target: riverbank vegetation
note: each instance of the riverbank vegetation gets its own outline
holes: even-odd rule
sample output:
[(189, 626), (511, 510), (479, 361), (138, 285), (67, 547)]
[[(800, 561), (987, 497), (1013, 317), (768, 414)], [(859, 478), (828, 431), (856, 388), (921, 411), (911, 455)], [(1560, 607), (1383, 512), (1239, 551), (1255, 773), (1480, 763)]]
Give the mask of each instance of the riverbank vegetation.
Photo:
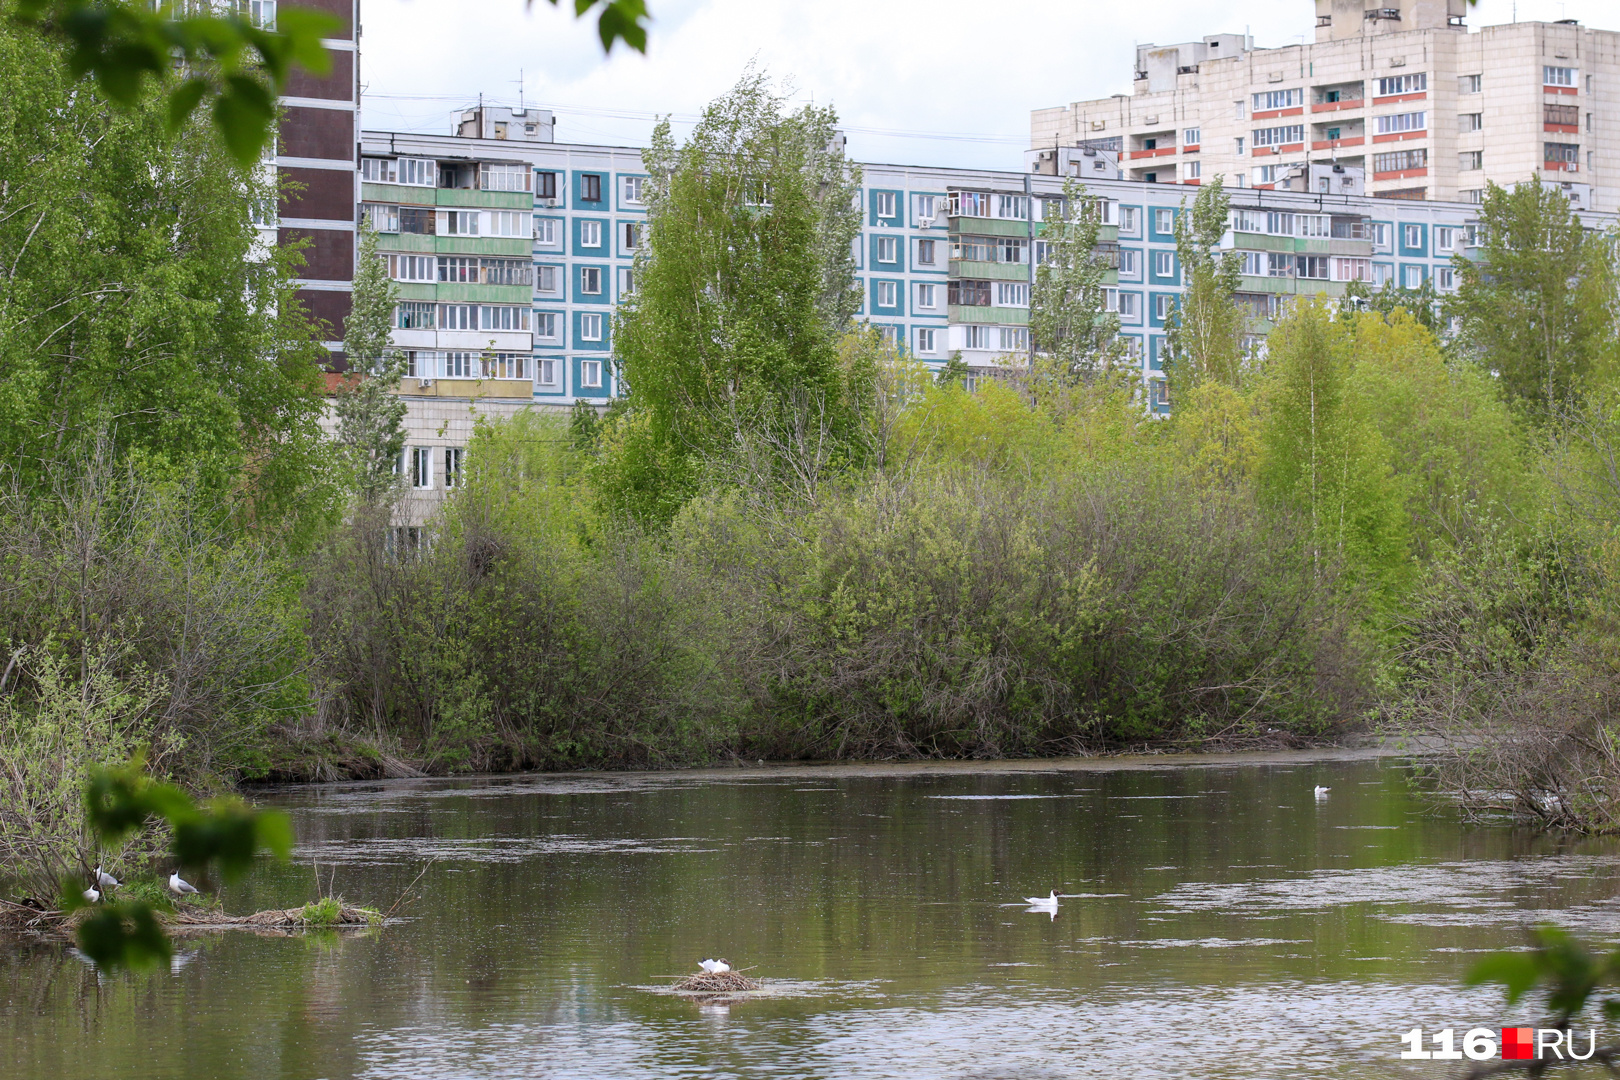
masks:
[[(1196, 193), (1177, 238), (1194, 292), (1170, 327), (1170, 415), (1153, 414), (1104, 308), (1092, 204), (1070, 189), (1034, 292), (1038, 355), (989, 374), (918, 365), (858, 319), (856, 173), (836, 149), (830, 110), (791, 111), (753, 74), (711, 109), (684, 145), (659, 132), (636, 292), (613, 327), (626, 396), (603, 415), (526, 413), (478, 428), (456, 488), (424, 534), (398, 527), (398, 404), (362, 378), (340, 388), (333, 439), (322, 435), (321, 328), (299, 312), (291, 291), (298, 251), (257, 252), (251, 205), (275, 195), (196, 132), (167, 138), (161, 115), (101, 110), (45, 45), (3, 33), (6, 122), (34, 141), (0, 141), (0, 191), (21, 202), (0, 224), (0, 309), (9, 312), (0, 393), (8, 466), (0, 490), (0, 861), (52, 882), (97, 858), (74, 795), (92, 771), (146, 747), (150, 772), (200, 793), (248, 779), (406, 775), (481, 769), (622, 767), (779, 758), (1047, 755), (1126, 747), (1258, 745), (1320, 740), (1365, 727), (1439, 736), (1457, 751), (1435, 763), (1439, 783), (1478, 808), (1513, 808), (1561, 825), (1608, 828), (1620, 768), (1611, 728), (1620, 571), (1620, 400), (1611, 252), (1550, 188), (1491, 189), (1482, 212), (1482, 274), (1460, 264), (1461, 292), (1301, 300), (1264, 328), (1232, 305), (1232, 261), (1215, 249), (1227, 211), (1218, 183)], [(361, 274), (348, 351), (384, 377), (398, 365), (386, 342), (387, 281)], [(158, 840), (136, 836), (108, 864), (149, 856)]]

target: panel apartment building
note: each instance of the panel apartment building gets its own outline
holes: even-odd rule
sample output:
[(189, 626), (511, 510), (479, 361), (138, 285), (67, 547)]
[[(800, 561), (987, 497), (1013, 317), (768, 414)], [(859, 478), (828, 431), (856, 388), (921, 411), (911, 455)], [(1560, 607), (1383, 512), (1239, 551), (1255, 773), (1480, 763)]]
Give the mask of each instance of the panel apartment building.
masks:
[[(638, 148), (553, 143), (550, 112), (468, 109), (455, 136), (363, 132), (361, 208), (379, 230), (379, 248), (400, 291), (393, 339), (409, 358), (406, 473), (414, 492), (406, 510), (411, 523), (423, 522), (459, 475), (463, 452), (479, 416), (503, 416), (525, 408), (565, 409), (580, 400), (603, 405), (620, 391), (612, 360), (613, 313), (634, 286), (634, 259), (646, 220), (644, 168)], [(1069, 148), (1028, 153), (1022, 172), (863, 164), (862, 229), (853, 254), (865, 299), (860, 314), (916, 360), (939, 367), (957, 352), (980, 372), (1029, 351), (1029, 292), (1042, 254), (1044, 222), (1056, 211), (1067, 175), (1080, 171), (1088, 193), (1101, 201), (1103, 250), (1114, 264), (1107, 293), (1153, 409), (1165, 411), (1165, 328), (1183, 287), (1173, 228), (1194, 190), (1122, 176), (1110, 151)], [(1255, 333), (1265, 334), (1288, 296), (1344, 294), (1351, 281), (1416, 288), (1431, 280), (1442, 294), (1455, 287), (1451, 258), (1470, 251), (1479, 207), (1467, 202), (1389, 200), (1361, 194), (1359, 169), (1312, 171), (1340, 182), (1339, 190), (1234, 189), (1229, 247), (1243, 254), (1240, 300), (1253, 313)], [(1616, 215), (1583, 211), (1592, 228), (1613, 227)]]
[(1574, 21), (1513, 23), (1471, 30), (1464, 25), (1467, 0), (1317, 0), (1314, 42), (1256, 50), (1250, 37), (1222, 33), (1182, 45), (1137, 47), (1132, 93), (1031, 112), (1031, 146), (1038, 149), (1088, 147), (1118, 152), (1126, 179), (1194, 185), (1219, 175), (1229, 187), (1337, 190), (1333, 166), (1363, 170), (1369, 195), (1395, 199), (1479, 202), (1488, 181), (1506, 186), (1535, 177), (1561, 185), (1580, 209), (1620, 210), (1620, 33), (1583, 27)]

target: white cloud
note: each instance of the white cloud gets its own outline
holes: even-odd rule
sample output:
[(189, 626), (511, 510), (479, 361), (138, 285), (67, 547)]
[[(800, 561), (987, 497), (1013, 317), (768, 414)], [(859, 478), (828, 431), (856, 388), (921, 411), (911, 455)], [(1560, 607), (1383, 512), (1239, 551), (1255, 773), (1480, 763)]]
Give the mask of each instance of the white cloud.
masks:
[[(798, 99), (835, 104), (850, 133), (852, 156), (869, 161), (1018, 168), (1031, 109), (1129, 91), (1134, 46), (1140, 42), (1169, 43), (1248, 28), (1262, 48), (1312, 39), (1314, 6), (1306, 0), (1233, 0), (1217, 6), (1194, 0), (1139, 0), (1131, 4), (1037, 0), (648, 0), (655, 19), (646, 57), (619, 47), (603, 58), (592, 18), (575, 21), (570, 0), (559, 11), (543, 0), (526, 10), (523, 0), (363, 0), (362, 75), (368, 91), (363, 123), (372, 129), (448, 132), (452, 110), (477, 99), (516, 104), (521, 71), (525, 100), (557, 109), (561, 141), (642, 145), (652, 127), (651, 113), (691, 116), (730, 86), (750, 61), (794, 85)], [(1598, 27), (1612, 23), (1613, 0), (1516, 0), (1520, 20), (1574, 18)], [(1468, 18), (1474, 26), (1511, 20), (1515, 0), (1483, 0)], [(954, 138), (883, 136), (876, 131), (948, 134)]]

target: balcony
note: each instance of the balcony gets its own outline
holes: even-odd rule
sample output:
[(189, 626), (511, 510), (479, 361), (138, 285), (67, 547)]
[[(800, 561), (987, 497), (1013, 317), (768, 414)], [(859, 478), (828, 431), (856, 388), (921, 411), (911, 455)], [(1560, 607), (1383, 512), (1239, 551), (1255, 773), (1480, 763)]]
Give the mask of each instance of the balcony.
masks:
[(1342, 110), (1359, 109), (1366, 105), (1366, 100), (1360, 97), (1312, 103), (1311, 109), (1312, 113), (1333, 112)]
[(1174, 155), (1177, 151), (1177, 147), (1173, 145), (1164, 147), (1126, 151), (1124, 157), (1131, 160), (1162, 157)]
[(1425, 130), (1420, 130), (1373, 135), (1373, 143), (1389, 143), (1393, 142), (1426, 139), (1429, 133)]
[(1572, 161), (1553, 161), (1549, 160), (1544, 162), (1543, 169), (1549, 171), (1557, 171), (1573, 173), (1579, 172), (1579, 166), (1578, 162)]
[[(1412, 178), (1424, 177), (1428, 176), (1428, 168), (1426, 166), (1415, 168), (1383, 172), (1374, 172), (1372, 178), (1375, 181), (1400, 180)], [(1548, 167), (1552, 167), (1550, 162)]]
[(1365, 139), (1362, 135), (1345, 138), (1312, 141), (1312, 151), (1335, 150), (1342, 148), (1361, 146), (1365, 143)]

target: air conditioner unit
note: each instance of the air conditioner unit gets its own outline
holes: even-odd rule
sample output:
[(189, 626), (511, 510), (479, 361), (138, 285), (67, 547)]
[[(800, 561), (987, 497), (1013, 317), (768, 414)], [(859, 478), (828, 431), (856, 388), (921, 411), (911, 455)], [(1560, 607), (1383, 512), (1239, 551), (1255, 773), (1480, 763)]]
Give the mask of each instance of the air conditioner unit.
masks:
[(418, 382), (418, 386), (423, 389), (433, 387), (433, 380), (429, 378), (421, 378)]
[(553, 197), (543, 199), (543, 205), (549, 208), (554, 208), (558, 206), (559, 200)]
[(935, 217), (923, 217), (918, 219), (917, 226), (919, 228), (925, 229), (930, 228), (934, 225)]

